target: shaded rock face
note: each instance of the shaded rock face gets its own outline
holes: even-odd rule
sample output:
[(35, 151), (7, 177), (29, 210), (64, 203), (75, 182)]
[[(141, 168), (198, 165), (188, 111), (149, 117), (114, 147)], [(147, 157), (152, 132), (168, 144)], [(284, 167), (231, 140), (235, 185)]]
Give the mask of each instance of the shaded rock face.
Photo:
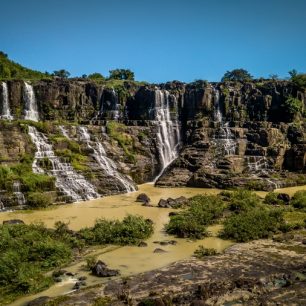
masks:
[(109, 277), (116, 276), (120, 273), (118, 272), (120, 271), (116, 270), (109, 269), (105, 263), (99, 260), (91, 270), (93, 275), (100, 277)]
[[(39, 81), (32, 83), (36, 98), (40, 119), (52, 122), (62, 120), (79, 124), (90, 125), (91, 129), (103, 143), (108, 154), (114, 161), (121, 174), (130, 176), (135, 183), (142, 183), (153, 180), (160, 172), (162, 165), (157, 135), (156, 115), (158, 107), (156, 96), (156, 90), (167, 92), (170, 117), (178, 115), (181, 131), (180, 155), (168, 166), (157, 182), (158, 186), (184, 186), (225, 188), (236, 186), (246, 186), (255, 189), (267, 189), (293, 184), (297, 181), (301, 184), (305, 182), (305, 177), (298, 174), (305, 174), (306, 156), (306, 140), (305, 123), (294, 124), (283, 104), (290, 97), (298, 98), (304, 105), (305, 110), (306, 93), (289, 81), (256, 81), (244, 83), (203, 83), (186, 84), (176, 81), (158, 85), (142, 85), (125, 81), (114, 89), (108, 88), (106, 84), (100, 84), (81, 79), (66, 80), (61, 79)], [(4, 124), (0, 131), (0, 154), (7, 159), (2, 159), (1, 164), (17, 162), (26, 154), (33, 154), (33, 147), (20, 127), (6, 128)], [(100, 194), (105, 195), (124, 192), (123, 188), (100, 171), (89, 149), (87, 165), (89, 169), (87, 176), (98, 189)], [(25, 106), (24, 95), (25, 84), (21, 81), (7, 81), (8, 99), (12, 116), (16, 119), (23, 119)], [(113, 121), (119, 122), (125, 126), (125, 138), (132, 144), (128, 151), (121, 138), (109, 138), (108, 123)], [(105, 133), (98, 130), (103, 126)], [(294, 119), (301, 119), (301, 114)], [(0, 103), (2, 98), (0, 87)]]

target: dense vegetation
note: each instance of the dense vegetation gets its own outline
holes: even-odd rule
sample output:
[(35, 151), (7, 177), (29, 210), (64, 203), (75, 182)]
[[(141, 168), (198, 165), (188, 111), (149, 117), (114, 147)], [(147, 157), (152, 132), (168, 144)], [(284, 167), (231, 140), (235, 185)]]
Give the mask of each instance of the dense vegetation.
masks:
[[(199, 239), (207, 235), (207, 226), (216, 222), (223, 223), (223, 229), (220, 234), (221, 238), (233, 240), (239, 242), (244, 242), (252, 240), (271, 237), (274, 233), (286, 232), (299, 227), (305, 226), (306, 214), (306, 191), (300, 191), (296, 193), (290, 202), (290, 205), (279, 198), (277, 193), (268, 193), (264, 200), (259, 197), (253, 192), (246, 190), (238, 190), (231, 192), (227, 191), (215, 196), (197, 196), (190, 199), (187, 209), (178, 213), (170, 217), (170, 221), (166, 226), (166, 231), (170, 234), (176, 235), (179, 237), (189, 237), (195, 239)], [(298, 214), (298, 216), (301, 220), (297, 223), (290, 220), (294, 214)]]
[(0, 79), (42, 79), (51, 77), (47, 74), (41, 72), (26, 68), (19, 64), (9, 59), (6, 54), (0, 51)]
[(153, 224), (151, 220), (146, 220), (139, 216), (133, 216), (129, 215), (121, 221), (116, 220), (112, 221), (102, 220), (97, 220), (96, 224), (91, 228), (82, 229), (78, 232), (70, 231), (66, 223), (58, 222), (55, 225), (55, 229), (48, 229), (42, 225), (6, 224), (0, 226), (0, 305), (7, 303), (22, 294), (38, 292), (50, 286), (53, 282), (52, 277), (46, 276), (45, 272), (69, 263), (73, 259), (74, 255), (78, 255), (86, 246), (93, 245), (109, 244), (109, 243), (122, 245), (131, 244), (137, 244), (144, 239), (147, 239), (153, 232)]
[(166, 229), (167, 233), (175, 235), (179, 237), (188, 237), (198, 239), (208, 235), (206, 228), (206, 226), (213, 223), (221, 217), (225, 207), (221, 199), (217, 196), (207, 196), (199, 195), (194, 197), (190, 200), (188, 209), (175, 215), (171, 217), (170, 222), (166, 225)]
[(97, 220), (93, 228), (87, 228), (80, 231), (81, 237), (89, 244), (110, 244), (108, 243), (124, 245), (129, 244), (136, 244), (143, 240), (148, 238), (152, 235), (153, 231), (153, 225), (152, 221), (148, 219), (146, 220), (139, 216), (128, 215), (128, 216), (124, 218), (122, 222), (117, 220), (111, 221), (103, 219)]

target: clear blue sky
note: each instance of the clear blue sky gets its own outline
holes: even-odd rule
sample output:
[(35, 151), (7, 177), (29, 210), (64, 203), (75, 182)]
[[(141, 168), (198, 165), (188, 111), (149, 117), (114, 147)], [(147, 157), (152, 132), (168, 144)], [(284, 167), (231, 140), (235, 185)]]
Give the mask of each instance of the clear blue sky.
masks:
[(202, 78), (212, 81), (218, 81), (227, 69), (244, 68), (248, 70), (256, 77), (267, 77), (271, 72), (286, 77), (288, 71), (294, 68), (301, 72), (306, 72), (306, 0), (107, 0), (2, 0), (0, 6), (1, 11), (0, 24), (0, 49), (9, 54), (10, 58), (24, 65), (38, 70), (51, 72), (62, 68), (67, 69), (74, 76), (96, 72), (108, 75), (108, 70), (116, 68), (131, 68), (135, 73), (136, 79), (152, 82), (162, 82), (175, 79), (187, 82)]

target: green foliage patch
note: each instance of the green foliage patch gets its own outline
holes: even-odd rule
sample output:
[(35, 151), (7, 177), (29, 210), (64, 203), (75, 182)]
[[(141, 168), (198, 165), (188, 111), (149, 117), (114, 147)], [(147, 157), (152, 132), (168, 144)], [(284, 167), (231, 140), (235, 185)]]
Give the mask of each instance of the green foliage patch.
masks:
[(213, 223), (221, 217), (225, 208), (225, 206), (220, 197), (216, 196), (197, 195), (189, 200), (189, 205), (188, 209), (176, 215), (170, 217), (170, 221), (165, 228), (168, 234), (172, 234), (179, 237), (199, 239), (208, 235), (206, 228), (206, 226)]

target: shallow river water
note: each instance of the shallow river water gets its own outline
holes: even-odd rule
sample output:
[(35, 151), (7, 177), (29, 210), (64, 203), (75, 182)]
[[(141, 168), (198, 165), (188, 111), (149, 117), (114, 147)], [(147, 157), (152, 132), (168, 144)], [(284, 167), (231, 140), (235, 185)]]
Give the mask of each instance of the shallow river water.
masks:
[[(48, 227), (53, 227), (56, 221), (69, 222), (69, 228), (76, 230), (88, 226), (92, 226), (97, 218), (118, 219), (122, 219), (128, 214), (137, 214), (153, 220), (154, 224), (154, 233), (151, 238), (146, 241), (148, 245), (147, 247), (128, 246), (121, 247), (111, 246), (92, 249), (92, 253), (107, 264), (112, 269), (119, 269), (122, 277), (160, 268), (176, 261), (188, 258), (192, 255), (195, 249), (200, 245), (221, 251), (230, 246), (232, 242), (219, 239), (216, 235), (220, 229), (219, 225), (212, 226), (207, 229), (212, 232), (212, 236), (201, 240), (193, 241), (185, 239), (178, 239), (166, 234), (163, 229), (169, 219), (168, 214), (174, 209), (168, 209), (153, 207), (145, 207), (135, 201), (138, 194), (145, 192), (151, 199), (151, 204), (156, 206), (160, 198), (176, 197), (183, 196), (189, 197), (199, 194), (216, 194), (222, 191), (217, 189), (181, 188), (157, 188), (150, 184), (145, 184), (138, 186), (140, 190), (127, 194), (106, 197), (90, 201), (71, 204), (55, 206), (47, 210), (6, 212), (0, 213), (0, 223), (5, 220), (12, 219), (20, 219), (27, 223), (42, 222)], [(80, 261), (76, 263), (64, 268), (68, 271), (77, 273), (76, 278), (68, 278), (62, 282), (56, 284), (47, 290), (38, 294), (22, 298), (10, 305), (24, 305), (29, 301), (40, 296), (55, 296), (67, 293), (71, 291), (74, 284), (79, 276), (87, 276), (87, 285), (92, 285), (104, 282), (108, 280), (103, 279), (91, 276), (85, 269), (85, 261)], [(166, 240), (176, 240), (178, 244), (162, 246), (153, 242)], [(305, 185), (304, 187), (282, 189), (282, 191), (292, 195), (297, 189), (305, 189)], [(164, 253), (154, 253), (155, 248), (161, 248), (167, 252)], [(266, 195), (263, 191), (258, 193), (262, 196)]]

